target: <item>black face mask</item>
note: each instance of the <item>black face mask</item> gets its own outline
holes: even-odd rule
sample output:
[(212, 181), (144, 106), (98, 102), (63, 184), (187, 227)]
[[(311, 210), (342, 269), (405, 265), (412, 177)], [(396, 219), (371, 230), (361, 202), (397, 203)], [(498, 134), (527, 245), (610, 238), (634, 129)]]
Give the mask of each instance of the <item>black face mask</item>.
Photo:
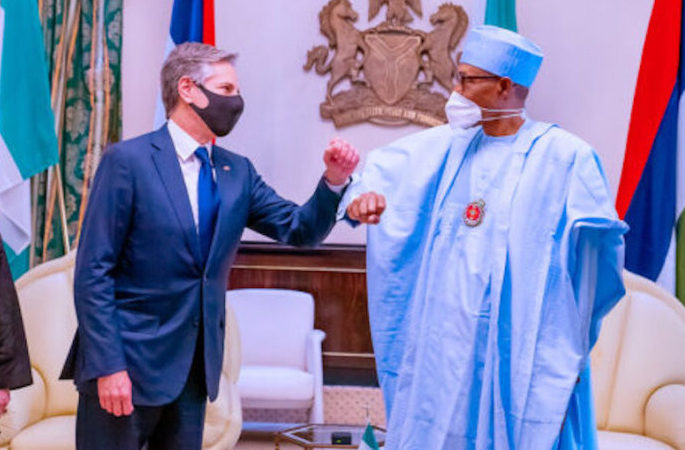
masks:
[(212, 132), (217, 136), (224, 136), (230, 133), (238, 121), (244, 109), (244, 101), (240, 95), (234, 95), (230, 96), (220, 95), (210, 91), (197, 82), (197, 86), (204, 92), (208, 99), (208, 105), (204, 108), (200, 108), (191, 103), (190, 105), (205, 123)]

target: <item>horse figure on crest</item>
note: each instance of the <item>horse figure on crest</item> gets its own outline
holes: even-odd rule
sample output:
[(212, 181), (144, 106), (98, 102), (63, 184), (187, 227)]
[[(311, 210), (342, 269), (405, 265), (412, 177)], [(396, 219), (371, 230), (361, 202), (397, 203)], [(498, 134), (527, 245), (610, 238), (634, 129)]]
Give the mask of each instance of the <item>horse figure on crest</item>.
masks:
[[(353, 23), (357, 21), (358, 15), (354, 10), (348, 0), (331, 0), (319, 14), (321, 32), (328, 38), (330, 49), (335, 49), (335, 53), (330, 62), (326, 64), (330, 50), (325, 46), (316, 46), (309, 51), (304, 69), (308, 71), (314, 66), (317, 73), (323, 75), (330, 71), (331, 77), (327, 84), (327, 98), (331, 100), (333, 89), (344, 78), (349, 77), (353, 83), (364, 82), (358, 77), (363, 63), (363, 58), (368, 49), (361, 32), (354, 27)], [(358, 52), (362, 52), (362, 60), (358, 59)]]
[(430, 86), (436, 79), (448, 92), (453, 90), (458, 68), (450, 56), (465, 33), (468, 26), (468, 17), (463, 8), (446, 2), (429, 18), (435, 29), (426, 35), (420, 52), (427, 55), (427, 60), (423, 59), (422, 66), (426, 79), (421, 84)]

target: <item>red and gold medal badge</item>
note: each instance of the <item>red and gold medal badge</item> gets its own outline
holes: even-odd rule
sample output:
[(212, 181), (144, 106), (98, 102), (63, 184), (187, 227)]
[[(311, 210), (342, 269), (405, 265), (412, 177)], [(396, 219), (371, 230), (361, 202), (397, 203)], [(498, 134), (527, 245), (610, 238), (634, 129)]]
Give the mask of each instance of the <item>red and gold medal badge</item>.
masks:
[(485, 213), (485, 202), (481, 199), (468, 204), (465, 209), (463, 215), (464, 222), (467, 226), (471, 227), (475, 227), (481, 224), (483, 220)]

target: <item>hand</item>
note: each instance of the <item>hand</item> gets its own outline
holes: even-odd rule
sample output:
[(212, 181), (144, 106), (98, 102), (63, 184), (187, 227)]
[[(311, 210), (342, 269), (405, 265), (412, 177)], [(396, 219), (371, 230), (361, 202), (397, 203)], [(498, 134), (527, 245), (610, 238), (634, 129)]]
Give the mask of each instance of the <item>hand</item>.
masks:
[(10, 400), (10, 391), (7, 389), (0, 389), (0, 416), (6, 413), (7, 412), (7, 408)]
[(337, 186), (343, 185), (348, 179), (355, 169), (359, 161), (359, 153), (355, 148), (345, 141), (339, 138), (336, 138), (331, 140), (324, 153), (324, 161), (326, 166), (326, 170), (324, 174), (325, 179), (332, 185)]
[(110, 375), (98, 378), (97, 382), (100, 405), (105, 411), (118, 417), (124, 415), (128, 416), (133, 412), (132, 395), (132, 385), (129, 376), (125, 370)]
[(356, 221), (367, 224), (376, 224), (380, 222), (380, 218), (386, 207), (386, 201), (383, 195), (372, 192), (367, 192), (358, 197), (349, 204), (346, 211), (349, 218)]

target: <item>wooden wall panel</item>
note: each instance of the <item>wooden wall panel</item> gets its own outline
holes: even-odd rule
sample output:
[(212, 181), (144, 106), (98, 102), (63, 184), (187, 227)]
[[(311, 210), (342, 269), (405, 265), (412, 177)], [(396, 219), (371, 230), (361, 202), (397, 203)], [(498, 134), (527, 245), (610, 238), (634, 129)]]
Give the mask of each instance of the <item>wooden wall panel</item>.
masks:
[(230, 276), (229, 289), (266, 287), (273, 288), (293, 289), (311, 293), (315, 300), (315, 327), (326, 332), (327, 336), (323, 344), (324, 358), (324, 371), (329, 373), (336, 369), (360, 370), (368, 376), (374, 371), (373, 349), (371, 342), (367, 309), (365, 246), (324, 246), (314, 249), (299, 249), (276, 244), (260, 243), (243, 243), (240, 248)]

